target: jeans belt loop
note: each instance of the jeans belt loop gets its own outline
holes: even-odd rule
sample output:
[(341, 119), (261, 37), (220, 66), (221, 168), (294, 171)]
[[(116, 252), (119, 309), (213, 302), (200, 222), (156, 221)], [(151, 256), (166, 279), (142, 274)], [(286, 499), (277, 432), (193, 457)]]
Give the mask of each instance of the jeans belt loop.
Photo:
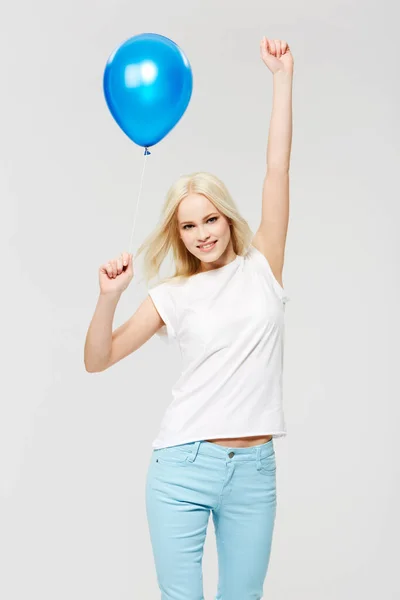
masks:
[(190, 462), (194, 462), (197, 456), (200, 444), (201, 444), (201, 439), (200, 441), (196, 441), (193, 446), (191, 453), (189, 456), (187, 460)]
[(257, 470), (260, 470), (261, 468), (261, 464), (260, 460), (261, 456), (261, 448), (260, 446), (256, 448), (256, 466)]

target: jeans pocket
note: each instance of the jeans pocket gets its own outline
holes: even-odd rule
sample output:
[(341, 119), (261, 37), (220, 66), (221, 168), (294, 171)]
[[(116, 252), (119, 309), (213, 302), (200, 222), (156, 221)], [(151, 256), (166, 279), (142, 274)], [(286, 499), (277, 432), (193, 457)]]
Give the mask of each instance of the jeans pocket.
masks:
[(176, 465), (183, 466), (187, 464), (187, 460), (190, 456), (190, 452), (180, 448), (172, 446), (156, 450), (155, 452), (156, 454), (155, 459), (157, 463), (172, 465)]
[(260, 458), (259, 461), (258, 471), (263, 474), (268, 475), (275, 475), (276, 471), (276, 466), (275, 453), (273, 453), (265, 457)]

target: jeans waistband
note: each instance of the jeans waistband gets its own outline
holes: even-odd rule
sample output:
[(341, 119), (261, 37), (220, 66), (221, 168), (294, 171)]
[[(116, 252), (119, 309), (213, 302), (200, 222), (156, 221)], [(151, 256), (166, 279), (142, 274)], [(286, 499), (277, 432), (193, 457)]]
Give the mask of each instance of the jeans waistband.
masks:
[(274, 454), (274, 449), (273, 438), (270, 440), (262, 444), (245, 447), (230, 447), (203, 440), (196, 441), (177, 445), (173, 447), (186, 451), (191, 455), (189, 460), (194, 460), (198, 454), (206, 455), (225, 460), (229, 454), (229, 458), (235, 457), (235, 461), (248, 460), (254, 460), (264, 458)]

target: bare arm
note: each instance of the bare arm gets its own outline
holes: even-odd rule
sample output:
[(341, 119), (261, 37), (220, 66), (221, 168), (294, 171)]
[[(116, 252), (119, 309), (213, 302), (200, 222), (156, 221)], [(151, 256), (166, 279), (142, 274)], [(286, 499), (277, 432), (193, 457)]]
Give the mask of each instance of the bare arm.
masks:
[(105, 370), (140, 347), (164, 324), (149, 295), (142, 303), (130, 319), (114, 331), (112, 331), (113, 321), (116, 308), (123, 291), (127, 288), (133, 277), (133, 255), (125, 252), (118, 257), (102, 265), (99, 270), (100, 293), (95, 311), (86, 336), (84, 352), (84, 362), (87, 372), (99, 372)]
[(293, 72), (293, 58), (286, 41), (271, 40), (266, 44), (262, 42), (262, 56), (264, 61), (273, 73), (273, 105), (269, 132), (267, 152), (267, 170), (263, 185), (261, 222), (252, 243), (265, 255), (278, 282), (282, 285), (282, 275), (289, 216), (289, 172), (292, 137), (292, 94)]
[(158, 329), (164, 324), (149, 295), (145, 299), (128, 321), (112, 332), (112, 325), (116, 308), (121, 294), (115, 294), (100, 294), (94, 315), (89, 327), (85, 344), (84, 357), (85, 367), (88, 372), (99, 372), (107, 369), (122, 359), (138, 349), (155, 334)]

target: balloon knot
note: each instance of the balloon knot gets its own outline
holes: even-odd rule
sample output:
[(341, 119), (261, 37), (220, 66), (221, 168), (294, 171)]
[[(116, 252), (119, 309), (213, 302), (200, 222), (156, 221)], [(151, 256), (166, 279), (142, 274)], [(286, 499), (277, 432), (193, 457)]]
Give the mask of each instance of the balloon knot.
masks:
[(146, 146), (144, 153), (144, 155), (151, 155), (151, 151), (150, 153), (147, 148)]

